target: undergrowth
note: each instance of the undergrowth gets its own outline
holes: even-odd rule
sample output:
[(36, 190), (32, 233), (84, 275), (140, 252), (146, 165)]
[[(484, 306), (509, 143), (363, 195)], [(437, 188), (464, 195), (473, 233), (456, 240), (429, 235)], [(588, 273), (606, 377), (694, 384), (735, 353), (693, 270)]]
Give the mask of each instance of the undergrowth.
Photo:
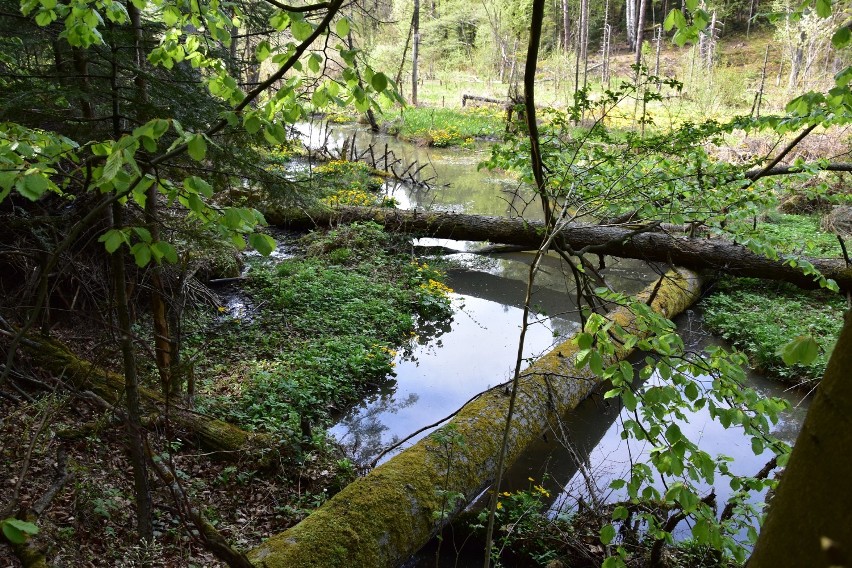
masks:
[[(720, 281), (715, 292), (701, 303), (706, 323), (711, 331), (727, 340), (746, 353), (755, 368), (785, 381), (796, 382), (817, 380), (821, 378), (841, 327), (845, 301), (843, 297), (825, 290), (805, 291), (786, 283), (726, 277)], [(780, 354), (782, 348), (796, 338), (810, 334), (820, 346), (819, 356), (812, 365), (785, 366)]]
[(402, 139), (416, 141), (438, 147), (461, 146), (471, 145), (476, 138), (499, 138), (505, 130), (505, 112), (500, 108), (477, 107), (468, 109), (409, 107), (400, 112), (401, 120), (392, 120), (392, 114), (384, 115), (392, 121), (387, 125), (389, 133), (398, 135)]
[(246, 313), (231, 313), (220, 307), (221, 313), (203, 315), (186, 341), (189, 350), (196, 359), (196, 375), (204, 377), (199, 405), (207, 412), (251, 429), (275, 432), (294, 439), (311, 437), (311, 426), (326, 427), (331, 416), (357, 400), (366, 390), (383, 382), (392, 372), (396, 350), (412, 337), (418, 321), (448, 319), (451, 315), (449, 291), (442, 283), (443, 274), (438, 269), (411, 260), (410, 256), (393, 252), (395, 240), (374, 223), (362, 223), (308, 236), (304, 241), (305, 257), (288, 259), (275, 266), (258, 262), (253, 265), (245, 290), (248, 297)]

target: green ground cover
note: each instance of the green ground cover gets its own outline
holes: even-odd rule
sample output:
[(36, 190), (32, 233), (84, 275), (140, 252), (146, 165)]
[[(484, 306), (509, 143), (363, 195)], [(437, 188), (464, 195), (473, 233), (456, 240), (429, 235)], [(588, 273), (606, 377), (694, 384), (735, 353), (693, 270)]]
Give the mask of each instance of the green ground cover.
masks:
[(376, 225), (367, 222), (311, 235), (303, 239), (304, 255), (275, 265), (258, 261), (252, 265), (245, 287), (247, 309), (242, 314), (222, 307), (212, 313), (202, 314), (192, 325), (186, 341), (188, 357), (194, 357), (199, 384), (199, 408), (250, 429), (275, 432), (294, 439), (305, 438), (312, 426), (326, 427), (331, 416), (386, 379), (392, 371), (396, 350), (408, 341), (419, 322), (445, 319), (451, 316), (450, 302), (441, 271), (395, 251), (400, 243)]
[[(737, 279), (726, 277), (720, 281), (715, 292), (701, 303), (706, 323), (711, 331), (727, 340), (746, 353), (755, 368), (786, 381), (797, 383), (821, 378), (842, 324), (842, 316), (846, 303), (842, 296), (825, 290), (805, 291), (788, 284), (750, 279)], [(782, 348), (799, 336), (811, 335), (820, 347), (816, 361), (811, 365), (785, 365), (780, 354)]]

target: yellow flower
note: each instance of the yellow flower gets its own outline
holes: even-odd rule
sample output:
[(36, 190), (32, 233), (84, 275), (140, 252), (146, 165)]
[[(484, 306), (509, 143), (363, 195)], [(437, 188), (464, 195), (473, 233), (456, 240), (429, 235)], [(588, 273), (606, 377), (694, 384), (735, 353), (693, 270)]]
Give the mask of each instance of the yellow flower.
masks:
[(503, 506), (501, 502), (498, 502), (496, 506), (497, 511), (498, 510), (502, 509)]
[(218, 309), (219, 312), (221, 313), (226, 311), (226, 307), (223, 306), (219, 306)]

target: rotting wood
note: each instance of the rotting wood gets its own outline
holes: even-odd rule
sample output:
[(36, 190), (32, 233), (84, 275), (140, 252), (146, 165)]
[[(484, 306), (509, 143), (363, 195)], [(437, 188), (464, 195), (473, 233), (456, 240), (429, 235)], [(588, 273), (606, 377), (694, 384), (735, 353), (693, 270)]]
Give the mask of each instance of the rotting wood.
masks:
[[(805, 274), (798, 267), (806, 260), (827, 278), (833, 279), (842, 290), (852, 290), (852, 269), (841, 260), (828, 259), (782, 257), (774, 260), (753, 252), (744, 246), (721, 238), (692, 237), (660, 231), (658, 224), (606, 226), (587, 224), (568, 224), (554, 242), (565, 251), (578, 251), (671, 264), (697, 270), (713, 270), (740, 276), (786, 281), (803, 288), (820, 287), (814, 276)], [(308, 212), (268, 210), (264, 212), (269, 223), (293, 229), (307, 229), (356, 221), (373, 221), (383, 225), (388, 230), (422, 236), (526, 246), (534, 249), (538, 247), (545, 231), (543, 222), (523, 219), (472, 215), (457, 213), (378, 208), (341, 207), (334, 209)]]
[[(261, 466), (269, 464), (278, 451), (278, 444), (273, 436), (245, 431), (233, 425), (187, 409), (170, 402), (168, 406), (168, 418), (179, 427), (195, 436), (201, 445), (214, 453), (216, 457), (228, 461), (243, 461), (250, 460)], [(113, 405), (120, 401), (124, 391), (124, 379), (119, 374), (99, 367), (90, 362), (80, 359), (58, 341), (40, 337), (34, 342), (28, 342), (26, 350), (35, 364), (63, 378), (78, 390), (89, 390)], [(166, 409), (166, 401), (163, 394), (140, 386), (140, 396), (146, 407), (155, 407), (158, 414)]]
[[(495, 474), (496, 461), (509, 399), (503, 388), (489, 390), (463, 408), (450, 423), (465, 442), (464, 447), (454, 446), (451, 452), (432, 436), (427, 437), (348, 486), (299, 524), (269, 539), (249, 553), (249, 560), (262, 568), (344, 567), (391, 567), (403, 562), (429, 540), (464, 504), (449, 505), (442, 501), (440, 490), (459, 492), (469, 501), (489, 485)], [(528, 443), (546, 429), (550, 420), (574, 408), (601, 381), (587, 369), (575, 369), (574, 360), (579, 348), (573, 338), (558, 346), (524, 371), (520, 380), (515, 416), (509, 436), (507, 463), (514, 461)], [(651, 284), (638, 297), (645, 302), (657, 287), (652, 308), (670, 318), (684, 310), (700, 296), (700, 278), (688, 270), (665, 274), (662, 285)], [(635, 317), (625, 308), (618, 308), (606, 315), (629, 330)], [(629, 353), (623, 349), (616, 357), (623, 358)]]

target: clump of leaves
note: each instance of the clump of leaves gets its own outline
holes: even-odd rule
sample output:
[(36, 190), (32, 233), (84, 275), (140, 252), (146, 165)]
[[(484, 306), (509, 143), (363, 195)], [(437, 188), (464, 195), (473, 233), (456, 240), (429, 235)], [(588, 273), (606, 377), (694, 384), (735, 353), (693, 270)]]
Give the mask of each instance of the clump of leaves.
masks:
[[(702, 301), (706, 323), (712, 332), (725, 338), (747, 354), (754, 367), (785, 380), (817, 380), (822, 376), (842, 324), (842, 315), (845, 305), (843, 297), (825, 290), (806, 292), (788, 284), (746, 279), (725, 278), (721, 281), (715, 293)], [(787, 366), (783, 360), (784, 348), (800, 337), (812, 337), (818, 346), (819, 351), (813, 364)]]

